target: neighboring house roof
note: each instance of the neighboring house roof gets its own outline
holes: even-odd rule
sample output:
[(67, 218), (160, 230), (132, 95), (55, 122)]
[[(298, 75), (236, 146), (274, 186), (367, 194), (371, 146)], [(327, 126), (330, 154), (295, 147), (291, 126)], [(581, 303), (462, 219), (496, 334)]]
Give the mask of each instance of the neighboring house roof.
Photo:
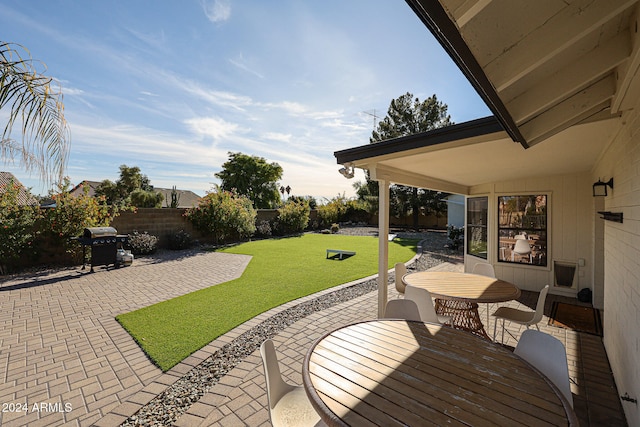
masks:
[[(199, 204), (201, 197), (194, 192), (187, 190), (181, 190), (177, 189), (178, 199), (178, 208), (190, 208)], [(164, 197), (164, 200), (161, 207), (170, 207), (171, 203), (171, 196), (173, 189), (162, 188), (154, 187), (154, 191), (162, 193)]]
[(0, 192), (5, 192), (5, 186), (12, 184), (16, 184), (20, 186), (17, 199), (19, 205), (38, 205), (38, 201), (11, 172), (0, 172)]
[(84, 194), (84, 186), (88, 186), (89, 188), (88, 196), (94, 197), (96, 193), (96, 188), (102, 183), (97, 181), (93, 181), (83, 180), (83, 181), (70, 190), (70, 194), (74, 196), (80, 196)]
[[(178, 208), (189, 208), (197, 205), (201, 197), (189, 190), (181, 190), (177, 189), (178, 197)], [(94, 197), (96, 193), (96, 189), (102, 182), (95, 181), (83, 180), (80, 184), (76, 185), (70, 192), (73, 196), (79, 196), (84, 194), (84, 186), (89, 186), (89, 196)], [(172, 189), (154, 187), (153, 191), (163, 194), (164, 198), (162, 203), (162, 207), (169, 207), (171, 202), (171, 197)]]

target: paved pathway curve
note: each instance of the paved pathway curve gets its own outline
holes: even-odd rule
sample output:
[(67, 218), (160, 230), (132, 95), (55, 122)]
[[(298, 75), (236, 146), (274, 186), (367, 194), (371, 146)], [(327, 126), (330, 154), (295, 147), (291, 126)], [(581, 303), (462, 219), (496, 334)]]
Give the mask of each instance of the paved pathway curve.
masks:
[(94, 274), (78, 268), (0, 280), (0, 426), (92, 425), (150, 383), (161, 374), (113, 317), (117, 315), (236, 278), (241, 275), (250, 260), (250, 256), (198, 251), (166, 252), (154, 257), (136, 259), (131, 267), (105, 270), (97, 267)]

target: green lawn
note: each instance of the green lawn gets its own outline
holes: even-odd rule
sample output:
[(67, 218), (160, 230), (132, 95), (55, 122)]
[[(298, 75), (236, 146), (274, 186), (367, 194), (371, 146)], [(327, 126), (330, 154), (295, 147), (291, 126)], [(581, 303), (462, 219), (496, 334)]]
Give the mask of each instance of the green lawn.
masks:
[[(341, 284), (377, 273), (378, 238), (340, 235), (306, 234), (298, 237), (263, 240), (245, 243), (225, 249), (220, 252), (252, 255), (252, 259), (240, 278), (118, 316), (117, 319), (158, 366), (166, 371), (198, 349), (235, 327), (261, 313), (289, 301)], [(397, 262), (406, 262), (416, 254), (417, 240), (396, 239), (389, 244), (389, 269)], [(356, 251), (356, 255), (341, 261), (326, 259), (326, 249), (339, 249)]]

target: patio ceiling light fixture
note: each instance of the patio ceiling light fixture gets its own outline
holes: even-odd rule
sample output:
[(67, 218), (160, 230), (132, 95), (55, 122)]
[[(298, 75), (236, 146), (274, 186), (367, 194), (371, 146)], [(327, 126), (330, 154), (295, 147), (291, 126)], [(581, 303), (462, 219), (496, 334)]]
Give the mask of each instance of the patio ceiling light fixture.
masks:
[(612, 177), (609, 181), (605, 182), (604, 182), (600, 179), (595, 183), (593, 185), (593, 195), (594, 197), (603, 196), (607, 196), (607, 186), (613, 189), (613, 179)]
[(344, 164), (342, 168), (339, 169), (339, 173), (343, 175), (345, 178), (350, 179), (354, 177), (355, 169), (354, 165), (350, 163), (348, 164)]

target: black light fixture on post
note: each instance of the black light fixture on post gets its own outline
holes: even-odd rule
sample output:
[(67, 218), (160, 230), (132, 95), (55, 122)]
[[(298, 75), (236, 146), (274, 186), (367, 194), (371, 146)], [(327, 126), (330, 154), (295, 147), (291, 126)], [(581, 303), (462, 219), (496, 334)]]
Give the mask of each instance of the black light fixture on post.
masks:
[(601, 196), (607, 196), (607, 186), (613, 189), (613, 179), (612, 177), (609, 181), (605, 182), (599, 179), (598, 182), (594, 183), (593, 186), (593, 195), (594, 197)]

